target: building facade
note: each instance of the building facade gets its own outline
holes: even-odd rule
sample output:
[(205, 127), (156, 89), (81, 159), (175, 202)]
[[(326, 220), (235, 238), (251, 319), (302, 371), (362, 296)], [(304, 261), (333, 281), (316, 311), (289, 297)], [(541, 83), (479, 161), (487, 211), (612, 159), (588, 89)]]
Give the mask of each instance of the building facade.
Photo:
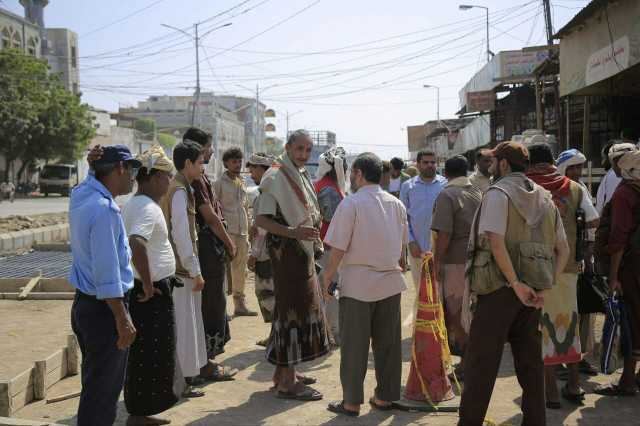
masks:
[(9, 48), (18, 49), (31, 56), (47, 60), (50, 67), (50, 72), (59, 75), (62, 83), (66, 89), (75, 93), (79, 93), (78, 40), (77, 34), (70, 30), (62, 28), (46, 28), (44, 24), (44, 8), (48, 5), (48, 0), (20, 0), (25, 9), (25, 18), (0, 8), (0, 50)]

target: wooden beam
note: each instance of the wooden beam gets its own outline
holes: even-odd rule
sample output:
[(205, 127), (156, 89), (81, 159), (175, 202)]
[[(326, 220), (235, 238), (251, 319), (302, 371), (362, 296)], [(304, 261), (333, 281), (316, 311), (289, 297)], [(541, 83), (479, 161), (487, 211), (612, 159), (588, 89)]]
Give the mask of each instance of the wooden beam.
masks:
[(22, 290), (18, 297), (18, 300), (22, 300), (26, 299), (29, 294), (38, 283), (42, 276), (40, 272), (36, 277), (32, 278)]
[(47, 362), (43, 360), (43, 361), (35, 361), (34, 376), (33, 386), (34, 388), (34, 400), (42, 400), (46, 398), (46, 386), (47, 366)]
[(66, 347), (67, 355), (67, 373), (70, 375), (77, 375), (79, 371), (79, 346), (77, 341), (77, 337), (73, 334), (69, 334), (67, 338), (67, 349)]

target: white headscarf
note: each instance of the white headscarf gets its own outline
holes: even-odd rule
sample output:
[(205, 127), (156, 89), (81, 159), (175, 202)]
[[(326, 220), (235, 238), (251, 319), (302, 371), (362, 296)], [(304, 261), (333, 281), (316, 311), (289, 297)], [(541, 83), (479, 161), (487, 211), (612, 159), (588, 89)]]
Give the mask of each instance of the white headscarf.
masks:
[(616, 159), (621, 157), (623, 155), (628, 152), (636, 151), (636, 145), (629, 143), (619, 143), (612, 145), (609, 151), (608, 156), (611, 163)]
[(618, 166), (620, 167), (621, 171), (622, 177), (627, 180), (640, 181), (640, 151), (633, 151), (624, 153), (618, 162)]
[(569, 149), (559, 154), (559, 155), (556, 161), (556, 166), (558, 171), (561, 175), (566, 176), (566, 169), (571, 166), (583, 164), (587, 161), (586, 157), (580, 151), (576, 149)]
[(316, 177), (320, 179), (331, 172), (335, 167), (338, 187), (344, 192), (346, 188), (345, 168), (344, 165), (346, 154), (345, 150), (341, 147), (335, 147), (320, 155), (319, 160), (319, 165)]

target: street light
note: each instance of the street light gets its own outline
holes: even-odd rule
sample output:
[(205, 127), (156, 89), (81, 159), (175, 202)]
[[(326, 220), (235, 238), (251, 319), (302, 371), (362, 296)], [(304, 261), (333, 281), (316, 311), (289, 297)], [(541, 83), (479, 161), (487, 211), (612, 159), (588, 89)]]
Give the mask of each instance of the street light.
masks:
[(423, 88), (435, 88), (437, 92), (437, 121), (440, 122), (440, 113), (439, 115), (440, 107), (440, 94), (439, 96), (440, 87), (438, 86), (425, 84), (424, 86), (423, 84)]
[(490, 62), (492, 54), (489, 45), (489, 8), (484, 6), (474, 5), (459, 5), (459, 9), (464, 11), (470, 9), (477, 8), (484, 9), (486, 13), (486, 44), (487, 62)]

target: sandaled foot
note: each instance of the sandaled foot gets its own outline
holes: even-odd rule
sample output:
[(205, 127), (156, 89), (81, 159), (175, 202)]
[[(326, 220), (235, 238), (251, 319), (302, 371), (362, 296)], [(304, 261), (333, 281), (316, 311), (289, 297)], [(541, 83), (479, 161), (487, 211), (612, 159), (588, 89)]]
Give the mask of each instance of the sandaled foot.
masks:
[(369, 404), (374, 408), (381, 411), (389, 411), (393, 409), (393, 405), (392, 403), (386, 404), (380, 404), (376, 402), (376, 398), (372, 396), (369, 400)]
[(317, 379), (313, 377), (307, 376), (300, 374), (296, 374), (296, 379), (304, 385), (311, 385), (316, 383), (317, 381)]
[(585, 392), (576, 393), (572, 393), (569, 389), (567, 385), (564, 385), (561, 390), (561, 394), (562, 398), (574, 404), (578, 405), (582, 405), (585, 398), (584, 393)]
[(205, 396), (205, 394), (203, 391), (197, 390), (190, 386), (188, 386), (181, 395), (185, 398), (197, 398)]
[(270, 339), (268, 336), (267, 338), (260, 340), (256, 342), (256, 345), (264, 347), (267, 347), (269, 343)]
[(636, 389), (626, 389), (616, 384), (609, 384), (611, 385), (602, 386), (595, 389), (593, 393), (604, 396), (616, 396), (629, 397), (636, 396), (639, 391)]
[(355, 411), (346, 409), (344, 406), (344, 401), (336, 401), (329, 403), (327, 409), (332, 412), (338, 414), (345, 415), (351, 417), (355, 417), (359, 416), (359, 411)]
[(281, 399), (288, 399), (300, 401), (317, 401), (322, 399), (323, 397), (322, 393), (310, 387), (307, 386), (295, 387), (294, 390), (288, 391), (277, 390), (277, 397)]
[(218, 382), (235, 380), (234, 377), (238, 372), (238, 370), (234, 368), (226, 367), (220, 366), (222, 365), (217, 365), (215, 368), (206, 374), (200, 376), (204, 381), (209, 382)]

